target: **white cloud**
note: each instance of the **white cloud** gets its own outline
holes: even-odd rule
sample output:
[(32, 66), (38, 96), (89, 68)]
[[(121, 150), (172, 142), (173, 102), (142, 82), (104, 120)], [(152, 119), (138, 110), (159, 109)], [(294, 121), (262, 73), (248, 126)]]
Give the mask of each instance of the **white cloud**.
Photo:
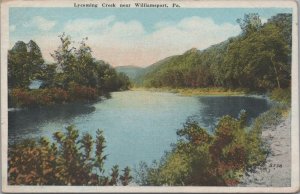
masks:
[(111, 16), (101, 19), (84, 19), (86, 18), (73, 20), (67, 22), (64, 28), (64, 31), (67, 33), (80, 34), (84, 34), (99, 33), (104, 31), (107, 30), (108, 26), (115, 20), (115, 16)]
[[(67, 22), (64, 28), (64, 32), (72, 37), (72, 40), (79, 41), (84, 37), (88, 36), (87, 44), (91, 46), (95, 58), (104, 60), (115, 66), (128, 65), (147, 66), (169, 56), (180, 54), (191, 48), (205, 49), (211, 45), (216, 44), (240, 33), (240, 26), (228, 23), (216, 24), (211, 18), (191, 17), (185, 18), (176, 23), (167, 21), (159, 22), (153, 26), (155, 31), (146, 31), (143, 25), (138, 21), (134, 20), (126, 22), (117, 21), (113, 15), (108, 17), (99, 19), (80, 19)], [(49, 35), (46, 39), (44, 35), (36, 38), (37, 43), (41, 48), (44, 56), (46, 60), (53, 60), (49, 54), (58, 47), (59, 43), (58, 34)]]
[(124, 22), (116, 22), (108, 31), (109, 35), (113, 37), (124, 38), (140, 38), (136, 36), (138, 36), (142, 35), (145, 33), (143, 25), (140, 22), (136, 21), (131, 21), (126, 23)]
[(44, 31), (48, 31), (52, 29), (56, 24), (56, 21), (52, 20), (48, 20), (43, 17), (39, 16), (37, 16), (33, 17), (29, 22), (23, 24), (24, 27), (36, 27), (40, 30)]
[(14, 32), (16, 29), (16, 25), (10, 25), (9, 27), (9, 31), (12, 32)]

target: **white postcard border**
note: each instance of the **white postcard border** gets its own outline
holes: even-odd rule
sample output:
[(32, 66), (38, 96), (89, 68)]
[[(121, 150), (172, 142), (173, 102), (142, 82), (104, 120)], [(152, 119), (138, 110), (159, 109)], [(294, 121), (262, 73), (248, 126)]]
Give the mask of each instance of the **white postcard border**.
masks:
[[(1, 131), (2, 167), (2, 188), (3, 192), (14, 192), (37, 193), (43, 192), (47, 193), (51, 193), (55, 192), (60, 193), (82, 192), (97, 193), (101, 192), (106, 193), (118, 192), (123, 193), (136, 192), (143, 193), (155, 193), (159, 192), (172, 193), (193, 193), (197, 192), (216, 193), (221, 193), (225, 192), (230, 193), (289, 193), (299, 191), (299, 93), (298, 40), (298, 8), (297, 1), (291, 0), (250, 0), (246, 1), (238, 0), (231, 0), (227, 1), (221, 0), (203, 0), (199, 1), (195, 0), (179, 1), (147, 1), (147, 3), (160, 3), (164, 2), (169, 4), (176, 3), (180, 4), (182, 8), (215, 8), (268, 7), (287, 7), (293, 9), (292, 35), (293, 39), (292, 48), (292, 94), (291, 123), (291, 142), (292, 146), (291, 157), (291, 187), (218, 187), (196, 186), (173, 187), (136, 186), (129, 186), (125, 187), (119, 186), (12, 186), (7, 184), (7, 159), (8, 137), (7, 81), (7, 52), (9, 48), (9, 7), (73, 7), (75, 2), (86, 3), (96, 3), (101, 4), (109, 1), (103, 1), (53, 0), (33, 0), (29, 1), (15, 0), (4, 0), (1, 4)], [(139, 0), (127, 0), (123, 1), (117, 0), (113, 3), (129, 3), (142, 2)], [(181, 9), (179, 8), (166, 8), (169, 9)], [(108, 8), (99, 8), (103, 10)]]

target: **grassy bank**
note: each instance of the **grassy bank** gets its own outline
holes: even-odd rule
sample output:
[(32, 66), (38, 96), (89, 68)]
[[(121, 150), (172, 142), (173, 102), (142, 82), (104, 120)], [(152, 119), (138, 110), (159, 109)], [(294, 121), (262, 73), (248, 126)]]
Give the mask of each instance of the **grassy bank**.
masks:
[(164, 92), (179, 93), (180, 95), (187, 96), (200, 96), (204, 95), (209, 96), (241, 96), (245, 95), (249, 93), (249, 90), (245, 89), (229, 89), (220, 87), (200, 88), (173, 88), (167, 87), (157, 88), (137, 87), (135, 87), (130, 90), (138, 91), (140, 90), (144, 90), (156, 92)]

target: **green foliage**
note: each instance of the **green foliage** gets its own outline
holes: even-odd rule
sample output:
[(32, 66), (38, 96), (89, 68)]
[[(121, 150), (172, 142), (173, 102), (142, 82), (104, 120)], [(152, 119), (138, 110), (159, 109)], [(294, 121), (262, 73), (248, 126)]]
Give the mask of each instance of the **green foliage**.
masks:
[[(98, 61), (93, 58), (91, 49), (85, 42), (87, 38), (82, 40), (78, 49), (72, 46), (72, 42), (70, 37), (63, 34), (60, 37), (61, 45), (57, 48), (52, 55), (56, 62), (53, 64), (45, 64), (38, 46), (35, 42), (31, 41), (27, 44), (20, 41), (9, 51), (8, 60), (8, 69), (9, 85), (12, 89), (8, 94), (13, 106), (26, 107), (31, 107), (49, 105), (57, 103), (63, 103), (77, 101), (92, 101), (97, 100), (99, 96), (112, 91), (127, 90), (130, 86), (129, 78), (123, 73), (118, 73), (108, 64), (102, 61)], [(33, 79), (38, 79), (42, 80), (42, 89), (29, 91), (28, 86)]]
[(262, 130), (266, 127), (274, 127), (280, 123), (281, 119), (288, 111), (289, 107), (284, 104), (280, 103), (275, 103), (271, 109), (266, 112), (262, 114), (257, 118), (255, 120), (252, 125), (252, 129), (250, 130), (248, 134), (247, 141), (248, 147), (246, 148), (250, 151), (247, 151), (247, 169), (251, 171), (257, 165), (262, 164), (265, 162), (265, 158), (269, 151), (268, 149), (262, 140), (261, 137)]
[(267, 23), (262, 24), (259, 15), (255, 13), (245, 14), (243, 19), (236, 20), (241, 25), (242, 32), (239, 36), (231, 38), (223, 42), (202, 51), (192, 49), (179, 56), (174, 56), (147, 68), (148, 72), (144, 74), (143, 79), (144, 86), (149, 87), (170, 87), (174, 88), (191, 87), (222, 87), (234, 89), (239, 88), (247, 88), (253, 91), (267, 91), (276, 88), (285, 88), (290, 87), (291, 75), (291, 22), (291, 14), (279, 14), (269, 19)]
[(258, 31), (262, 26), (262, 23), (260, 18), (258, 14), (256, 13), (252, 13), (248, 14), (245, 14), (243, 19), (237, 19), (237, 24), (238, 22), (242, 30), (244, 35), (248, 35), (250, 33)]
[(281, 89), (282, 88), (278, 88), (273, 90), (272, 91), (270, 95), (270, 98), (273, 100), (280, 102), (289, 106), (291, 106), (291, 88)]
[(91, 49), (85, 42), (87, 38), (83, 39), (80, 43), (79, 48), (71, 47), (72, 42), (71, 37), (64, 34), (60, 35), (61, 45), (57, 48), (52, 55), (56, 62), (58, 67), (61, 72), (57, 74), (57, 84), (66, 89), (72, 84), (77, 84), (83, 86), (95, 88), (102, 93), (119, 90), (124, 90), (128, 89), (130, 85), (129, 78), (125, 74), (121, 73), (117, 73), (113, 68), (101, 61), (98, 61), (93, 58)]
[(281, 33), (283, 36), (286, 42), (288, 43), (289, 49), (291, 49), (292, 43), (292, 35), (291, 37), (292, 31), (292, 14), (281, 13), (271, 17), (268, 21), (268, 23), (275, 25), (281, 29)]
[(291, 68), (288, 57), (289, 50), (288, 49), (287, 44), (280, 33), (281, 29), (272, 24), (266, 24), (261, 30), (248, 34), (245, 38), (241, 38), (236, 41), (229, 44), (227, 53), (224, 60), (224, 65), (219, 67), (226, 73), (224, 78), (224, 82), (231, 86), (237, 87), (242, 86), (253, 89), (265, 90), (275, 88), (288, 87), (290, 83), (290, 74), (288, 70)]
[(119, 177), (119, 167), (118, 165), (114, 165), (111, 170), (112, 171), (111, 174), (111, 179), (109, 183), (111, 185), (116, 185)]
[(129, 167), (126, 167), (123, 171), (123, 175), (120, 176), (120, 179), (123, 186), (127, 186), (132, 180), (134, 178), (130, 175), (130, 171), (131, 171)]
[[(103, 155), (105, 146), (105, 141), (102, 130), (97, 130), (96, 141), (88, 134), (84, 134), (80, 139), (78, 131), (72, 126), (67, 126), (65, 133), (59, 132), (55, 132), (53, 135), (54, 142), (50, 143), (47, 139), (42, 137), (39, 141), (27, 140), (10, 146), (8, 153), (8, 181), (10, 185), (99, 185), (119, 185), (121, 182), (124, 186), (129, 184), (132, 179), (130, 175), (130, 169), (127, 167), (123, 170), (124, 174), (119, 179), (119, 169), (117, 165), (112, 168), (111, 177), (105, 176), (103, 166), (106, 159), (106, 155)], [(92, 153), (94, 143), (96, 147), (95, 157), (92, 157), (91, 151)]]
[(40, 77), (40, 76), (44, 62), (40, 49), (36, 43), (34, 41), (30, 40), (28, 44), (23, 43), (25, 42), (20, 41), (16, 42), (16, 43), (12, 49), (8, 51), (8, 85), (10, 88), (13, 87), (20, 87), (27, 88), (32, 80)]
[[(189, 120), (184, 124), (183, 128), (176, 132), (179, 137), (178, 141), (172, 151), (166, 154), (159, 163), (155, 163), (150, 167), (143, 163), (141, 164), (140, 168), (137, 172), (137, 182), (143, 185), (178, 185), (213, 186), (225, 186), (236, 185), (243, 174), (247, 171), (264, 162), (266, 157), (266, 151), (261, 140), (261, 125), (254, 124), (251, 129), (247, 129), (246, 122), (247, 114), (243, 109), (238, 119), (227, 116), (222, 117), (215, 129), (215, 134), (210, 134), (204, 129), (199, 126), (197, 122)], [(259, 124), (259, 121), (254, 122)]]

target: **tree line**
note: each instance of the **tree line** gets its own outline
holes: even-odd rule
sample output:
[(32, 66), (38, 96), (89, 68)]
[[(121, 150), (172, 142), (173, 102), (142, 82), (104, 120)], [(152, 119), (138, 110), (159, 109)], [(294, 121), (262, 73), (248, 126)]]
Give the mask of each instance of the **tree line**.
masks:
[[(27, 44), (22, 41), (18, 41), (11, 50), (8, 51), (8, 82), (9, 94), (12, 99), (12, 104), (23, 106), (34, 106), (68, 102), (76, 100), (95, 100), (100, 96), (112, 91), (127, 90), (130, 86), (129, 78), (123, 73), (118, 73), (108, 64), (103, 61), (93, 58), (91, 49), (86, 43), (87, 38), (83, 39), (80, 43), (78, 48), (73, 47), (70, 36), (63, 34), (59, 36), (60, 40), (60, 46), (51, 55), (56, 63), (49, 64), (45, 63), (38, 45), (32, 40)], [(42, 83), (39, 90), (32, 91), (29, 87), (33, 80), (40, 80)], [(40, 98), (36, 99), (37, 95)]]
[(278, 88), (286, 88), (290, 87), (291, 81), (291, 60), (292, 28), (292, 18), (291, 14), (279, 14), (271, 18), (263, 25), (258, 14), (252, 14), (247, 14), (242, 18), (237, 20), (242, 30), (241, 34), (236, 37), (232, 37), (225, 41), (202, 51), (196, 49), (192, 49), (181, 55), (173, 57), (150, 72), (143, 77), (143, 84), (148, 87), (223, 87), (232, 89), (237, 88), (245, 88), (256, 91), (266, 91)]

